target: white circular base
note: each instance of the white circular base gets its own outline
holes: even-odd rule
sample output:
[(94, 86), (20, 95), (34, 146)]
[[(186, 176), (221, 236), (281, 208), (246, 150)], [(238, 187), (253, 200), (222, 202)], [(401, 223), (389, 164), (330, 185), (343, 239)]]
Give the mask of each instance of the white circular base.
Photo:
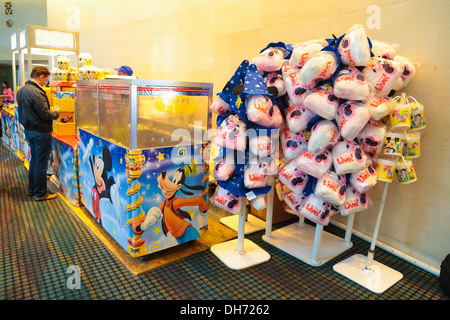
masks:
[(253, 266), (267, 261), (270, 259), (270, 255), (264, 250), (258, 246), (250, 240), (246, 239), (243, 240), (243, 252), (237, 252), (238, 244), (237, 238), (232, 240), (214, 245), (211, 247), (211, 251), (228, 267), (235, 270), (238, 270)]
[[(265, 221), (262, 220), (250, 214), (247, 215), (247, 219), (245, 222), (245, 229), (244, 234), (250, 234), (255, 232), (260, 231), (265, 229)], [(228, 216), (220, 219), (220, 222), (231, 229), (237, 232), (238, 232), (239, 219), (239, 215), (231, 215), (233, 216)]]
[(399, 272), (373, 260), (370, 267), (370, 268), (366, 270), (366, 256), (357, 254), (333, 266), (333, 269), (344, 276), (366, 288), (378, 294), (382, 293), (397, 282), (402, 279), (403, 275)]

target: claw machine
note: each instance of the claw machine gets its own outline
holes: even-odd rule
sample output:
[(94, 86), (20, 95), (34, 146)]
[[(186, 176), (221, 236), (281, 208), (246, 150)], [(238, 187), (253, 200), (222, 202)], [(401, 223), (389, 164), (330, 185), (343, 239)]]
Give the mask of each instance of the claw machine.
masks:
[(107, 79), (103, 80), (79, 80), (76, 84), (76, 119), (79, 130), (79, 147), (80, 191), (82, 203), (102, 227), (133, 257), (141, 257), (182, 243), (200, 238), (208, 228), (208, 207), (209, 133), (211, 126), (211, 115), (210, 108), (213, 87), (212, 83), (204, 83), (124, 79)]

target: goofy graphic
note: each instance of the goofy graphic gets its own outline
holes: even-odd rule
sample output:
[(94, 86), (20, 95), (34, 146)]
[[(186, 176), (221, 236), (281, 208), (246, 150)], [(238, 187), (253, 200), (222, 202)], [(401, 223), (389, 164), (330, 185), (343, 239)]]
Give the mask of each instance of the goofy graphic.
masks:
[[(200, 236), (198, 231), (191, 223), (187, 221), (192, 219), (191, 215), (182, 209), (183, 207), (198, 206), (199, 210), (201, 214), (198, 219), (207, 212), (208, 207), (207, 203), (203, 197), (203, 193), (208, 190), (202, 185), (190, 186), (185, 183), (186, 176), (184, 167), (176, 170), (176, 171), (171, 181), (164, 169), (157, 179), (158, 185), (165, 200), (157, 207), (152, 207), (148, 212), (146, 216), (141, 218), (136, 218), (132, 223), (132, 230), (137, 235), (142, 234), (145, 230), (159, 221), (161, 221), (162, 229), (166, 238), (169, 232), (175, 238), (178, 243), (182, 243), (199, 238)], [(186, 195), (194, 195), (194, 193), (184, 188), (196, 191), (203, 191), (201, 195), (187, 198), (177, 196), (176, 194), (179, 190)]]

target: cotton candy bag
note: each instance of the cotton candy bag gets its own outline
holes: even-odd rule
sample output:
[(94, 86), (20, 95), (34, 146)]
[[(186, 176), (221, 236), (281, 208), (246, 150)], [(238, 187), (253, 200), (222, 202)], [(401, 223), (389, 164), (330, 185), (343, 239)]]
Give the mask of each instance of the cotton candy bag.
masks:
[(316, 178), (320, 178), (326, 173), (328, 172), (332, 164), (331, 154), (328, 150), (324, 152), (319, 154), (313, 153), (309, 151), (304, 151), (297, 159), (293, 160), (296, 167), (300, 170)]
[(218, 186), (211, 200), (213, 204), (219, 207), (224, 209), (229, 212), (235, 214), (239, 214), (243, 208), (247, 204), (244, 196), (238, 197), (234, 195), (230, 192), (223, 188)]
[(364, 151), (369, 157), (373, 158), (377, 155), (381, 153), (383, 146), (384, 140), (386, 136), (386, 127), (377, 124), (373, 124), (369, 122), (360, 132), (357, 137), (357, 140)]
[(292, 69), (298, 73), (307, 61), (315, 54), (322, 50), (328, 44), (325, 39), (320, 39), (314, 40), (299, 43), (295, 45), (289, 62)]
[(331, 148), (338, 143), (341, 135), (336, 125), (332, 121), (326, 120), (321, 120), (316, 123), (312, 126), (311, 131), (310, 137), (308, 143), (308, 151), (315, 153), (320, 153), (326, 150)]
[(305, 130), (295, 133), (291, 131), (287, 128), (283, 128), (281, 132), (281, 142), (284, 158), (288, 160), (295, 158), (301, 154), (302, 152), (307, 150), (308, 146), (308, 136)]
[(305, 200), (304, 204), (300, 211), (303, 216), (309, 220), (315, 223), (325, 226), (329, 224), (331, 211), (330, 210), (330, 204), (318, 196), (314, 194), (310, 194)]
[(225, 181), (229, 179), (233, 174), (236, 168), (234, 156), (233, 152), (229, 151), (224, 156), (215, 158), (214, 161), (215, 161), (213, 175), (214, 178), (219, 181)]
[(257, 210), (263, 210), (267, 208), (267, 194), (259, 194), (261, 195), (256, 195), (255, 197), (250, 200), (249, 200), (251, 205)]
[(367, 157), (366, 155), (359, 145), (352, 141), (341, 141), (333, 148), (332, 153), (332, 160), (335, 170), (337, 174), (345, 174), (359, 171), (364, 169), (367, 165)]
[(375, 40), (371, 40), (372, 45), (372, 49), (371, 49), (374, 56), (379, 57), (385, 59), (394, 59), (397, 54), (396, 47), (397, 45), (388, 43), (383, 41)]
[(293, 70), (288, 62), (285, 62), (282, 67), (282, 75), (285, 85), (286, 92), (289, 98), (289, 102), (291, 105), (298, 106), (302, 105), (303, 101), (303, 96), (307, 90), (302, 87), (302, 83), (297, 79), (297, 73)]
[(367, 192), (369, 190), (376, 185), (377, 181), (377, 177), (375, 169), (370, 165), (368, 167), (360, 171), (352, 173), (350, 177), (350, 182), (351, 184), (358, 192), (363, 193)]
[(384, 96), (380, 94), (371, 94), (367, 99), (362, 102), (370, 109), (372, 113), (371, 118), (372, 119), (377, 121), (380, 120), (386, 116), (389, 115), (390, 109), (389, 105), (392, 103), (392, 99), (386, 96)]
[(296, 167), (293, 162), (289, 162), (283, 166), (280, 170), (278, 174), (278, 179), (293, 192), (298, 194), (302, 194), (309, 180), (308, 175), (297, 168)]
[(347, 66), (340, 69), (337, 74), (334, 78), (334, 92), (335, 96), (342, 99), (351, 100), (364, 100), (368, 98), (370, 93), (370, 89), (369, 84), (365, 77), (359, 70), (351, 66)]
[(247, 115), (249, 120), (260, 125), (268, 128), (273, 127), (279, 128), (282, 123), (282, 116), (279, 109), (277, 105), (273, 103), (271, 98), (267, 96), (263, 95), (249, 95), (246, 100)]
[(325, 119), (330, 120), (334, 119), (336, 115), (339, 104), (339, 100), (334, 94), (334, 90), (326, 86), (321, 86), (309, 90), (305, 93), (303, 105), (310, 111), (316, 114)]
[(249, 150), (251, 154), (262, 157), (269, 157), (275, 154), (277, 150), (278, 134), (276, 130), (272, 130), (261, 128), (250, 128), (247, 132), (248, 139), (249, 143)]
[(213, 140), (214, 144), (220, 147), (242, 151), (244, 151), (246, 147), (246, 125), (244, 121), (239, 117), (232, 114), (224, 119), (216, 131)]
[(339, 207), (341, 215), (345, 216), (368, 209), (369, 205), (369, 199), (366, 193), (361, 193), (358, 191), (350, 184), (347, 190), (346, 197), (343, 205)]
[(334, 171), (330, 171), (320, 178), (317, 182), (314, 192), (315, 194), (324, 200), (336, 206), (340, 206), (344, 203), (346, 191), (346, 180), (345, 175), (337, 175)]
[(310, 58), (305, 64), (298, 74), (298, 81), (303, 88), (310, 89), (318, 85), (319, 81), (324, 81), (330, 79), (338, 68), (338, 59), (335, 53), (331, 51), (325, 51), (325, 50), (317, 53)]
[(346, 101), (338, 107), (336, 120), (338, 124), (341, 135), (344, 139), (350, 140), (354, 140), (360, 131), (362, 130), (369, 120), (371, 116), (371, 111), (365, 104), (355, 101)]
[(285, 116), (287, 125), (290, 131), (295, 132), (293, 133), (299, 132), (307, 128), (310, 120), (311, 120), (318, 115), (309, 110), (303, 105), (295, 106), (291, 104), (285, 110)]
[(283, 199), (288, 206), (295, 214), (299, 215), (307, 197), (302, 194), (298, 194), (293, 192), (289, 192), (283, 196)]
[(275, 87), (277, 90), (276, 98), (278, 98), (286, 94), (286, 86), (281, 74), (276, 72), (271, 72), (266, 75), (265, 80), (267, 87)]
[(404, 64), (396, 61), (374, 57), (369, 63), (362, 71), (363, 74), (368, 80), (376, 91), (384, 95), (388, 95), (391, 90), (401, 76), (404, 70)]
[(270, 158), (264, 158), (260, 157), (250, 156), (248, 165), (244, 173), (244, 186), (247, 188), (259, 188), (267, 186), (270, 181), (268, 176), (275, 175), (277, 171), (277, 167), (274, 159)]
[(371, 57), (370, 48), (370, 44), (363, 26), (359, 24), (353, 24), (350, 28), (339, 43), (338, 48), (338, 53), (339, 53), (341, 62), (345, 65), (356, 66), (366, 66), (369, 62)]

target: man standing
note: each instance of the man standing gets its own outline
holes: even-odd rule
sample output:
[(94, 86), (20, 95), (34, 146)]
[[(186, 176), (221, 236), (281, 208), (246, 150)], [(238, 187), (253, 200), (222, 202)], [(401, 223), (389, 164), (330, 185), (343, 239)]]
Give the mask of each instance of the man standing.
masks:
[(56, 198), (56, 194), (47, 193), (47, 183), (46, 172), (52, 147), (52, 120), (57, 119), (60, 113), (58, 108), (51, 109), (47, 96), (42, 87), (47, 83), (50, 73), (46, 67), (39, 66), (32, 69), (30, 79), (25, 84), (17, 93), (17, 100), (19, 112), (19, 120), (25, 129), (25, 135), (28, 140), (30, 145), (31, 155), (29, 170), (29, 175), (28, 196), (34, 196), (35, 201), (48, 200)]

